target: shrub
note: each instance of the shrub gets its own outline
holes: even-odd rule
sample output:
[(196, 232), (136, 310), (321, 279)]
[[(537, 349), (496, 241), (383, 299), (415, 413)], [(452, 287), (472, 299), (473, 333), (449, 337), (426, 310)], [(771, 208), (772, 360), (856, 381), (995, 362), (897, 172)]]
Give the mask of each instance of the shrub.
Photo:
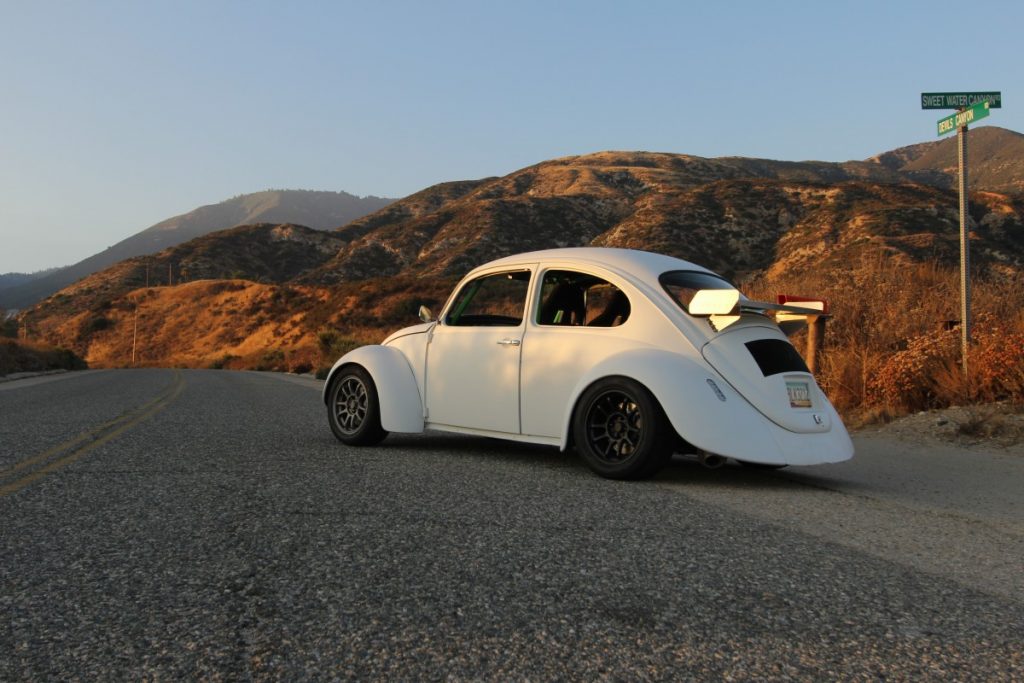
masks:
[(280, 349), (265, 350), (258, 360), (254, 369), (260, 371), (275, 371), (282, 372), (287, 370), (285, 359), (285, 353)]
[[(946, 331), (959, 319), (959, 270), (934, 263), (909, 264), (890, 257), (878, 256), (851, 263), (848, 271), (806, 272), (797, 277), (758, 279), (742, 287), (754, 299), (773, 300), (776, 293), (801, 294), (829, 299), (832, 315), (826, 327), (825, 344), (819, 360), (818, 381), (836, 406), (854, 423), (885, 419), (916, 410), (982, 401), (1004, 400), (1024, 405), (1024, 274), (975, 273), (972, 278), (975, 341), (968, 360), (969, 375), (965, 377), (960, 361), (959, 330)], [(793, 338), (799, 351), (804, 349), (800, 338)]]
[(19, 329), (18, 323), (16, 319), (6, 317), (6, 312), (0, 309), (0, 337), (13, 338), (17, 338)]
[(113, 321), (103, 316), (98, 315), (90, 318), (83, 328), (84, 333), (90, 334), (105, 330), (113, 326)]
[(72, 370), (79, 370), (88, 368), (86, 362), (70, 350), (59, 347), (51, 347), (35, 343), (25, 343), (3, 338), (0, 342), (0, 376), (17, 372), (34, 372), (59, 369)]
[(1009, 331), (1001, 326), (994, 326), (980, 329), (975, 335), (976, 346), (969, 358), (969, 368), (978, 388), (978, 398), (989, 401), (1006, 400), (1020, 405), (1024, 403), (1024, 331)]
[(941, 391), (935, 380), (943, 369), (955, 365), (958, 352), (956, 343), (957, 337), (949, 331), (916, 337), (908, 341), (906, 349), (892, 354), (867, 384), (869, 402), (911, 410), (935, 407), (942, 403), (940, 399)]
[(210, 362), (208, 366), (211, 369), (223, 369), (228, 366), (231, 362), (240, 357), (227, 353), (221, 356), (221, 357)]
[(311, 372), (313, 368), (312, 364), (308, 362), (303, 361), (295, 364), (291, 367), (290, 372), (297, 374), (305, 374)]
[(332, 362), (349, 351), (362, 345), (359, 341), (343, 336), (340, 331), (333, 329), (322, 329), (317, 334), (317, 340), (321, 355), (324, 360)]
[(411, 324), (418, 321), (418, 313), (420, 305), (426, 305), (430, 307), (433, 302), (427, 303), (419, 294), (409, 294), (392, 298), (384, 307), (380, 315), (381, 322), (388, 325)]

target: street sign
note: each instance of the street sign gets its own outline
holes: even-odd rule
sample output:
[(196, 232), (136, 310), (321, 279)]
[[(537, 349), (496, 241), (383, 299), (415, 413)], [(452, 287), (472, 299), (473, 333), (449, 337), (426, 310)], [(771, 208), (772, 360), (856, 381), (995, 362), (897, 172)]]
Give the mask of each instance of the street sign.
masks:
[(991, 108), (1001, 108), (1001, 91), (991, 92), (921, 93), (921, 109), (963, 109), (984, 101), (988, 101)]
[(969, 108), (955, 113), (941, 119), (937, 123), (939, 137), (988, 116), (990, 104), (988, 101), (982, 101)]
[(956, 113), (944, 117), (936, 123), (939, 137), (956, 129), (958, 144), (958, 185), (960, 224), (961, 334), (962, 365), (965, 377), (969, 377), (969, 352), (971, 336), (970, 248), (968, 224), (968, 180), (967, 147), (968, 125), (989, 115), (990, 108), (1001, 108), (1001, 92), (988, 92), (958, 93), (921, 93), (921, 109), (957, 109)]

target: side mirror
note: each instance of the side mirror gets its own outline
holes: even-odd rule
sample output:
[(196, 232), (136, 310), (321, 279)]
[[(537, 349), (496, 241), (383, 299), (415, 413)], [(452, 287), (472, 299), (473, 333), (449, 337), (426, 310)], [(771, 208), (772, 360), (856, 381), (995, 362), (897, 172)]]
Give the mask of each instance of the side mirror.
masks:
[(422, 322), (427, 323), (434, 322), (434, 319), (432, 313), (428, 307), (424, 305), (421, 305), (418, 310), (418, 317)]

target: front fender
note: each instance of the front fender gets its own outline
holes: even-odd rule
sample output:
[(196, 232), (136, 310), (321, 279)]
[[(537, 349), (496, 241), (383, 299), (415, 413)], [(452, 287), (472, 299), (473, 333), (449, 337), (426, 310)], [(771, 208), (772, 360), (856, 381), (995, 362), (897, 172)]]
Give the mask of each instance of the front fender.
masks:
[(377, 345), (368, 345), (352, 350), (340, 358), (333, 366), (324, 384), (323, 399), (326, 406), (331, 380), (344, 365), (354, 364), (362, 366), (371, 376), (376, 386), (380, 405), (381, 425), (386, 431), (412, 433), (422, 432), (424, 428), (423, 410), (420, 395), (413, 372), (408, 360), (402, 352), (392, 347)]
[[(563, 449), (568, 443), (575, 408), (581, 394), (592, 384), (602, 378), (616, 375), (632, 378), (645, 386), (658, 401), (675, 430), (681, 437), (696, 447), (709, 452), (755, 462), (786, 462), (768, 420), (757, 411), (704, 361), (664, 350), (648, 348), (628, 351), (609, 357), (589, 370), (575, 387), (564, 416)], [(718, 392), (707, 381), (712, 380)]]

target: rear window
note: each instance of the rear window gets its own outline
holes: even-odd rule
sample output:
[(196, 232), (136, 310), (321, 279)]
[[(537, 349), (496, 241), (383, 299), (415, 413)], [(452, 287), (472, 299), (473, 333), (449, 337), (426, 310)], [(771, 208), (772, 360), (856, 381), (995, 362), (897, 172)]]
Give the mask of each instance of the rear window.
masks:
[(765, 339), (748, 342), (745, 345), (756, 362), (765, 377), (788, 372), (796, 372), (811, 373), (807, 365), (790, 342), (778, 339)]
[(659, 282), (672, 299), (685, 311), (689, 312), (688, 308), (691, 300), (697, 291), (704, 289), (720, 290), (725, 289), (734, 289), (733, 285), (721, 277), (709, 273), (693, 271), (669, 271), (659, 276)]

